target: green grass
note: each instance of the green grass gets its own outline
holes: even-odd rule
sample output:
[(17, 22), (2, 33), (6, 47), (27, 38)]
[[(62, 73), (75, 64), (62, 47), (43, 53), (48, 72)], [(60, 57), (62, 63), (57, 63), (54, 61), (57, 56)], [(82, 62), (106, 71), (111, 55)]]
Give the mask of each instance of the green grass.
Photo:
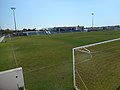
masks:
[[(120, 77), (119, 79), (120, 75), (120, 41), (116, 41), (112, 42), (105, 44), (98, 45), (86, 48), (89, 49), (91, 51), (92, 57), (93, 58), (90, 58), (90, 54), (84, 53), (76, 52), (76, 68), (79, 74), (82, 78), (88, 89), (89, 90), (117, 90), (118, 87), (120, 87)], [(81, 80), (76, 72), (76, 80), (78, 88), (81, 88), (79, 89), (84, 90), (85, 88), (85, 87), (81, 81)], [(85, 60), (89, 58), (90, 60), (83, 63), (79, 63), (80, 62), (84, 61)], [(79, 64), (77, 64), (78, 62)]]
[(75, 33), (63, 34), (59, 34), (46, 36), (38, 36), (20, 37), (16, 37), (12, 38), (12, 42), (9, 38), (6, 38), (7, 43), (1, 43), (0, 46), (0, 71), (6, 70), (9, 69), (17, 67), (15, 65), (15, 64), (11, 47), (13, 47), (15, 52), (16, 57), (18, 62), (18, 65), (23, 67), (24, 73), (25, 82), (25, 86), (27, 90), (73, 90), (72, 68), (72, 48), (78, 46), (89, 44), (93, 43), (110, 39), (117, 38), (120, 36), (120, 31), (109, 31), (107, 32), (91, 32)]

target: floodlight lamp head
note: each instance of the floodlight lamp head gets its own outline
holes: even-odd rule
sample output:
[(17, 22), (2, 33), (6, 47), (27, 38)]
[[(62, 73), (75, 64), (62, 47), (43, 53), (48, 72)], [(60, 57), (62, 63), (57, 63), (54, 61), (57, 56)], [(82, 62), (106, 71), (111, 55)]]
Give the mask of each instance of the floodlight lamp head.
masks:
[(12, 11), (13, 10), (17, 9), (15, 7), (11, 7)]

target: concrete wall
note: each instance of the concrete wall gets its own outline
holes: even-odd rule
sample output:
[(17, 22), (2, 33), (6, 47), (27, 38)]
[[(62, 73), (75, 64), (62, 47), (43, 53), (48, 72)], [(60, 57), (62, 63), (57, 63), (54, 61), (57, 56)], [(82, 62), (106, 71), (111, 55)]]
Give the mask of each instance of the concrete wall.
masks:
[(23, 74), (22, 68), (17, 68), (15, 69), (9, 70), (1, 72), (0, 73), (0, 90), (19, 90), (20, 87), (24, 87), (24, 83)]
[(5, 36), (1, 36), (3, 37), (0, 37), (0, 42), (2, 42), (4, 40)]

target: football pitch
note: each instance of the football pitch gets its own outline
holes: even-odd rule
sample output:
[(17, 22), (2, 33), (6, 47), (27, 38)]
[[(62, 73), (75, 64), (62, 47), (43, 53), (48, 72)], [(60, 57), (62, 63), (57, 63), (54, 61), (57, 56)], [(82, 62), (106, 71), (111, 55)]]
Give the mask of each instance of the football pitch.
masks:
[[(16, 67), (15, 58), (16, 58), (17, 63), (19, 67), (23, 67), (24, 72), (25, 86), (26, 90), (73, 90), (73, 83), (72, 62), (72, 48), (79, 46), (81, 46), (111, 39), (118, 38), (120, 37), (120, 31), (106, 31), (102, 32), (86, 32), (76, 33), (60, 34), (37, 36), (14, 37), (10, 39), (11, 38), (6, 38), (6, 43), (0, 43), (0, 71), (11, 69)], [(89, 86), (91, 85), (95, 86), (95, 90), (115, 90), (119, 85), (120, 79), (115, 77), (120, 76), (119, 68), (115, 69), (120, 65), (120, 63), (118, 63), (120, 59), (120, 52), (119, 54), (120, 48), (117, 48), (113, 46), (117, 45), (116, 46), (120, 45), (119, 41), (115, 42), (117, 43), (112, 43), (105, 45), (105, 48), (103, 46), (99, 45), (93, 48), (90, 48), (90, 50), (93, 50), (92, 54), (94, 58), (99, 57), (99, 60), (95, 59), (90, 61), (90, 62), (94, 62), (95, 66), (98, 66), (95, 68), (91, 67), (91, 64), (87, 62), (89, 64), (87, 65), (81, 65), (80, 70), (82, 69), (83, 73), (85, 71), (87, 72), (82, 74), (87, 87), (91, 87)], [(114, 59), (114, 61), (110, 60), (103, 60), (109, 55), (105, 52), (104, 51), (103, 53), (101, 48), (105, 49), (106, 49), (110, 48), (111, 50), (109, 53), (111, 57), (108, 58)], [(82, 89), (80, 90), (85, 90), (83, 85), (81, 85)], [(94, 80), (98, 80), (94, 84), (93, 78), (95, 78)], [(91, 73), (89, 72), (96, 70), (95, 71), (97, 72)], [(100, 53), (98, 54), (94, 54), (94, 48), (95, 49), (95, 53)], [(93, 90), (92, 86), (89, 90)], [(115, 48), (117, 52), (117, 53), (114, 52)], [(113, 51), (111, 47), (112, 47), (114, 48)], [(113, 72), (109, 71), (113, 70)], [(14, 56), (15, 53), (15, 57)]]

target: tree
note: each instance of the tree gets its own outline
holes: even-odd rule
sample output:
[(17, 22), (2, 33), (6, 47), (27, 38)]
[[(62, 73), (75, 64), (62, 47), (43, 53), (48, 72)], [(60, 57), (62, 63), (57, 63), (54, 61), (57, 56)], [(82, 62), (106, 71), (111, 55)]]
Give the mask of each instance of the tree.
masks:
[(33, 31), (36, 31), (36, 28), (33, 28)]
[(28, 30), (25, 28), (24, 27), (23, 32)]
[(31, 29), (26, 30), (29, 31), (31, 31)]
[(4, 34), (11, 34), (13, 32), (11, 30), (7, 29), (2, 32)]

